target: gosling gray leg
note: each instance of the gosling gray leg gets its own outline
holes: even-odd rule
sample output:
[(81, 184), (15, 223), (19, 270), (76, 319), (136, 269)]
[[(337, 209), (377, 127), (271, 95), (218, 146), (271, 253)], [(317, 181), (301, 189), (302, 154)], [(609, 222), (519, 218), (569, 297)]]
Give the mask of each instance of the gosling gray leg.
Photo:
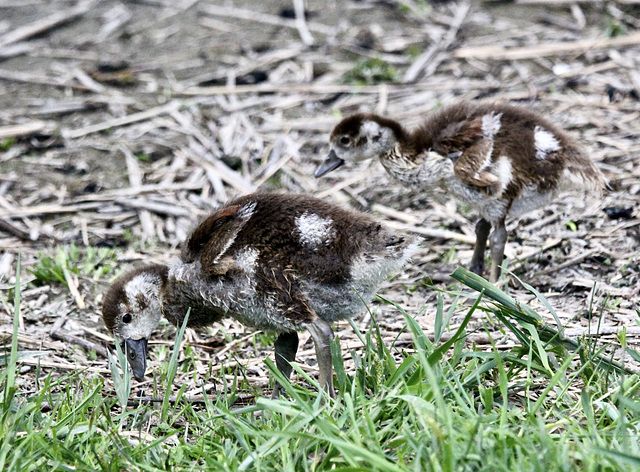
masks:
[(319, 318), (315, 318), (315, 320), (306, 326), (315, 344), (317, 358), (319, 371), (319, 385), (326, 390), (332, 398), (336, 396), (333, 387), (333, 366), (330, 345), (330, 341), (333, 337), (333, 332), (329, 324)]
[(491, 227), (491, 224), (485, 219), (481, 218), (477, 223), (475, 228), (476, 240), (473, 254), (469, 270), (478, 275), (482, 276), (484, 271), (484, 256), (486, 249), (487, 241)]
[(502, 220), (494, 226), (494, 230), (490, 237), (491, 249), (491, 265), (490, 282), (494, 283), (498, 281), (500, 275), (502, 262), (503, 262), (505, 246), (507, 239), (507, 233), (504, 220)]
[[(290, 363), (294, 361), (297, 352), (299, 340), (297, 332), (288, 332), (280, 333), (274, 342), (275, 352), (276, 368), (287, 378), (291, 377), (292, 367)], [(272, 399), (278, 399), (283, 391), (283, 388), (277, 381), (272, 394)]]

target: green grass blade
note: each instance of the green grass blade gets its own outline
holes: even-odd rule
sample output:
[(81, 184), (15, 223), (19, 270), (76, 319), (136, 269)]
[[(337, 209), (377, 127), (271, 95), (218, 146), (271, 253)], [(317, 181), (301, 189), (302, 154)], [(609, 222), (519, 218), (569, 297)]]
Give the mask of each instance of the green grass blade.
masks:
[(524, 324), (524, 328), (528, 331), (533, 339), (533, 343), (537, 351), (539, 357), (542, 363), (549, 373), (551, 373), (551, 368), (549, 364), (548, 359), (547, 353), (544, 345), (541, 340), (538, 332), (536, 328), (532, 325), (527, 323), (528, 324)]
[(485, 296), (524, 316), (523, 320), (537, 326), (542, 323), (542, 318), (534, 311), (526, 305), (522, 305), (498, 288), (480, 276), (459, 266), (450, 277), (479, 292), (484, 290)]
[(340, 341), (338, 336), (335, 336), (330, 342), (330, 346), (332, 357), (333, 364), (336, 376), (336, 381), (339, 391), (346, 391), (347, 387), (348, 379), (345, 369), (341, 346)]
[(484, 289), (479, 295), (473, 305), (469, 310), (455, 334), (449, 340), (444, 343), (431, 354), (428, 357), (428, 362), (433, 365), (438, 362), (455, 342), (462, 337), (469, 322), (473, 314), (477, 308), (484, 295)]
[[(527, 325), (531, 325), (537, 330), (540, 341), (549, 342), (563, 347), (571, 351), (579, 351), (585, 348), (584, 344), (574, 339), (563, 336), (557, 329), (543, 323), (542, 317), (529, 307), (518, 302), (483, 278), (459, 266), (452, 275), (454, 279), (479, 292), (484, 291), (484, 295), (498, 304), (497, 309), (491, 310), (500, 320), (508, 326), (524, 346), (528, 346), (530, 342), (525, 334), (508, 321), (506, 317), (511, 317), (531, 333)], [(599, 355), (598, 360), (604, 368), (622, 373), (635, 374), (635, 372), (618, 362)]]
[[(118, 401), (123, 411), (126, 409), (131, 390), (131, 375), (125, 355), (122, 350), (119, 343), (116, 340), (116, 356), (119, 361), (117, 362), (109, 351), (107, 352), (109, 364)], [(121, 370), (118, 368), (118, 362), (120, 366)]]
[(176, 376), (178, 360), (181, 345), (186, 329), (191, 309), (189, 307), (182, 324), (177, 331), (172, 354), (170, 360), (168, 367), (164, 398), (162, 403), (161, 414), (161, 421), (165, 423), (167, 419), (173, 382)]
[(444, 310), (444, 301), (442, 293), (438, 293), (437, 300), (436, 314), (434, 322), (434, 342), (438, 342), (443, 334), (444, 328), (443, 324)]
[[(19, 361), (23, 359), (32, 358), (36, 358), (46, 356), (50, 354), (54, 353), (54, 351), (17, 351), (16, 361)], [(11, 362), (11, 358), (10, 360), (11, 354), (5, 355), (0, 355), (0, 367), (4, 366)]]
[(545, 307), (551, 313), (555, 320), (559, 331), (561, 333), (563, 332), (564, 328), (555, 310), (545, 297), (537, 290), (532, 286), (528, 284), (513, 274), (510, 274), (519, 281), (519, 283), (536, 297)]
[(6, 369), (7, 376), (6, 378), (4, 403), (3, 408), (5, 412), (9, 409), (13, 400), (15, 392), (15, 383), (18, 353), (18, 335), (20, 315), (21, 295), (21, 280), (20, 276), (21, 268), (21, 255), (19, 254), (17, 259), (16, 274), (16, 278), (14, 292), (14, 306), (13, 329), (9, 362)]
[(568, 356), (560, 367), (555, 373), (541, 394), (531, 410), (531, 414), (535, 415), (538, 410), (542, 405), (545, 401), (549, 393), (560, 381), (573, 361), (574, 357), (572, 354), (572, 356)]
[(618, 451), (595, 447), (594, 449), (598, 452), (615, 460), (619, 462), (623, 462), (631, 465), (635, 467), (640, 467), (640, 456), (634, 455), (629, 454)]

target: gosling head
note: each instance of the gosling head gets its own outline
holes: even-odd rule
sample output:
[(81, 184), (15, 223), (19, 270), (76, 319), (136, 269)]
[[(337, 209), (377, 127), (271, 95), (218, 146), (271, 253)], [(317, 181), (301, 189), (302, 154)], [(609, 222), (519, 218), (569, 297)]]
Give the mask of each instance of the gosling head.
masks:
[(146, 369), (147, 347), (148, 339), (161, 320), (162, 316), (160, 293), (167, 279), (167, 268), (159, 265), (151, 265), (136, 269), (122, 276), (114, 282), (105, 295), (103, 307), (103, 319), (107, 327), (113, 334), (117, 342), (122, 343), (123, 350), (126, 348), (128, 362), (136, 379), (140, 381), (144, 379)]
[(394, 121), (372, 114), (356, 114), (343, 119), (333, 130), (330, 137), (330, 152), (327, 158), (318, 168), (315, 173), (315, 177), (320, 177), (338, 168), (346, 162), (359, 162), (367, 159), (384, 156), (393, 150), (396, 145), (404, 139), (405, 133), (401, 125)]

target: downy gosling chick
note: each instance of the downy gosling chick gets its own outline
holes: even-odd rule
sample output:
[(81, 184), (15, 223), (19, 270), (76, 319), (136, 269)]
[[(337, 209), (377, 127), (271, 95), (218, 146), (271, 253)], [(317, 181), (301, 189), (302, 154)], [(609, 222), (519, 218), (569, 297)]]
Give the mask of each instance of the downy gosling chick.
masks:
[[(400, 269), (415, 250), (419, 239), (391, 232), (368, 215), (345, 209), (308, 196), (285, 194), (253, 194), (236, 199), (207, 218), (194, 230), (182, 247), (180, 258), (169, 266), (151, 265), (135, 269), (116, 280), (106, 294), (103, 309), (103, 321), (117, 339), (126, 345), (129, 363), (136, 378), (142, 380), (146, 371), (147, 341), (163, 316), (176, 325), (181, 325), (190, 307), (188, 326), (193, 328), (210, 325), (225, 317), (232, 317), (248, 326), (279, 333), (275, 342), (276, 366), (285, 377), (289, 378), (298, 346), (298, 330), (308, 330), (315, 344), (319, 370), (319, 383), (333, 396), (330, 342), (332, 335), (330, 324), (359, 314), (389, 274)], [(281, 387), (276, 385), (273, 396), (278, 398)]]
[(331, 131), (329, 156), (315, 172), (316, 177), (321, 177), (347, 162), (355, 162), (377, 157), (389, 174), (402, 183), (428, 192), (435, 189), (443, 190), (479, 213), (480, 219), (476, 226), (476, 242), (470, 269), (481, 276), (484, 271), (484, 255), (490, 231), (491, 259), (490, 281), (495, 282), (499, 278), (507, 236), (505, 220), (548, 205), (559, 191), (574, 188), (601, 191), (607, 180), (578, 144), (569, 136), (541, 116), (523, 108), (502, 104), (479, 104), (463, 102), (434, 111), (414, 131), (408, 131), (396, 121), (371, 114), (358, 114), (345, 118)]

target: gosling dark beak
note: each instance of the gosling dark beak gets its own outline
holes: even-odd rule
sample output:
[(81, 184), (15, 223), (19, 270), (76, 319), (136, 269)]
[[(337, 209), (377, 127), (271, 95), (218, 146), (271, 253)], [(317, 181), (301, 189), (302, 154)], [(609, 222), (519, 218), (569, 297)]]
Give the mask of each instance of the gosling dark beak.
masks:
[(336, 155), (335, 151), (331, 150), (330, 154), (328, 156), (322, 164), (317, 169), (314, 174), (317, 179), (332, 171), (344, 164), (344, 160), (340, 158)]
[(147, 346), (148, 340), (144, 338), (138, 340), (128, 339), (124, 340), (126, 347), (126, 354), (128, 362), (132, 370), (134, 377), (139, 381), (143, 381), (146, 368)]

